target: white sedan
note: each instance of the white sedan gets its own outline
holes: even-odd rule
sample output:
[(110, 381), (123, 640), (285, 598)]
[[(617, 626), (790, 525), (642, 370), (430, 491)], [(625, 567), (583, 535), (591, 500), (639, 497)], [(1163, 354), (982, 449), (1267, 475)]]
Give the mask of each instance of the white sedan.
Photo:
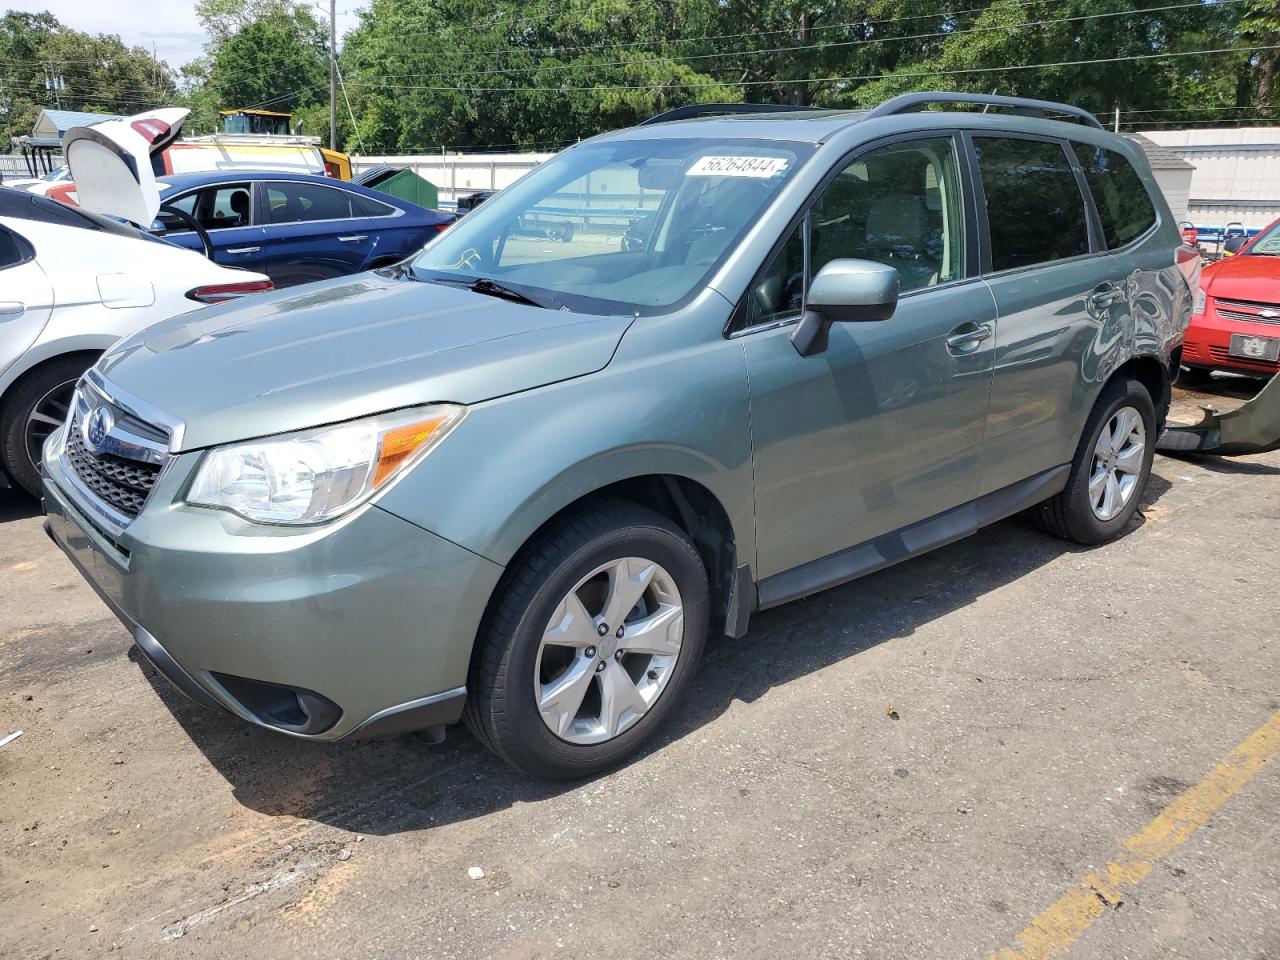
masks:
[(0, 487), (8, 480), (39, 497), (41, 488), (38, 466), (43, 440), (65, 419), (71, 394), (80, 376), (118, 339), (157, 322), (202, 306), (272, 289), (271, 281), (263, 275), (217, 265), (199, 254), (159, 240), (125, 224), (25, 192), (0, 189)]

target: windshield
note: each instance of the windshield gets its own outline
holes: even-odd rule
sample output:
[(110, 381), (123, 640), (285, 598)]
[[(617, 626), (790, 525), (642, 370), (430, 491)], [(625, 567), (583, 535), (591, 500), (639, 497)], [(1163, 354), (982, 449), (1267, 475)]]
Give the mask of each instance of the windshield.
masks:
[(1246, 252), (1248, 254), (1280, 256), (1280, 221), (1257, 236)]
[(442, 282), (473, 282), (483, 277), (578, 312), (655, 314), (668, 311), (691, 297), (731, 251), (813, 149), (807, 145), (766, 141), (711, 139), (635, 140), (582, 145), (559, 155), (477, 208), (422, 252), (411, 264), (415, 279)]

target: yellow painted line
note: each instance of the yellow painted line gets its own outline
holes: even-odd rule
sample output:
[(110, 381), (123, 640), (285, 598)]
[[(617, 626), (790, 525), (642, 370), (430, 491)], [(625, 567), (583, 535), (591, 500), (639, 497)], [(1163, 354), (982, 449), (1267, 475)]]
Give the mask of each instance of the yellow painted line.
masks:
[(1199, 783), (1174, 799), (1156, 818), (1124, 842), (1124, 850), (1101, 871), (1084, 876), (1077, 886), (1037, 916), (1016, 938), (1016, 945), (1001, 949), (989, 955), (988, 960), (1048, 960), (1061, 954), (1111, 909), (1116, 908), (1152, 871), (1156, 862), (1175, 850), (1280, 753), (1280, 712), (1276, 713), (1241, 743)]

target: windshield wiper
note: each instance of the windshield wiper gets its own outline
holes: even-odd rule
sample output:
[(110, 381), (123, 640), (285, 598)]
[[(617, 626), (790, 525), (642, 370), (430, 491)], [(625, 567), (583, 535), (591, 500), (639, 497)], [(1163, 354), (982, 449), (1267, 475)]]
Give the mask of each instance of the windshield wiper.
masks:
[(476, 280), (467, 287), (473, 292), (496, 297), (545, 309), (555, 309), (559, 307), (559, 303), (549, 298), (538, 298), (489, 278), (481, 277)]

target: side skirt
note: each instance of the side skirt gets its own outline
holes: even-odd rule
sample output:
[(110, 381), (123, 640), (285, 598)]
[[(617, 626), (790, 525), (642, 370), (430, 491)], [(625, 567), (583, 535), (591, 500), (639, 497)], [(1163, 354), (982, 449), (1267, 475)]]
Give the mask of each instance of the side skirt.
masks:
[(1060, 492), (1067, 484), (1071, 465), (1065, 463), (924, 520), (847, 549), (766, 578), (757, 584), (758, 609), (767, 609), (848, 582), (968, 536), (983, 527), (1028, 508)]

